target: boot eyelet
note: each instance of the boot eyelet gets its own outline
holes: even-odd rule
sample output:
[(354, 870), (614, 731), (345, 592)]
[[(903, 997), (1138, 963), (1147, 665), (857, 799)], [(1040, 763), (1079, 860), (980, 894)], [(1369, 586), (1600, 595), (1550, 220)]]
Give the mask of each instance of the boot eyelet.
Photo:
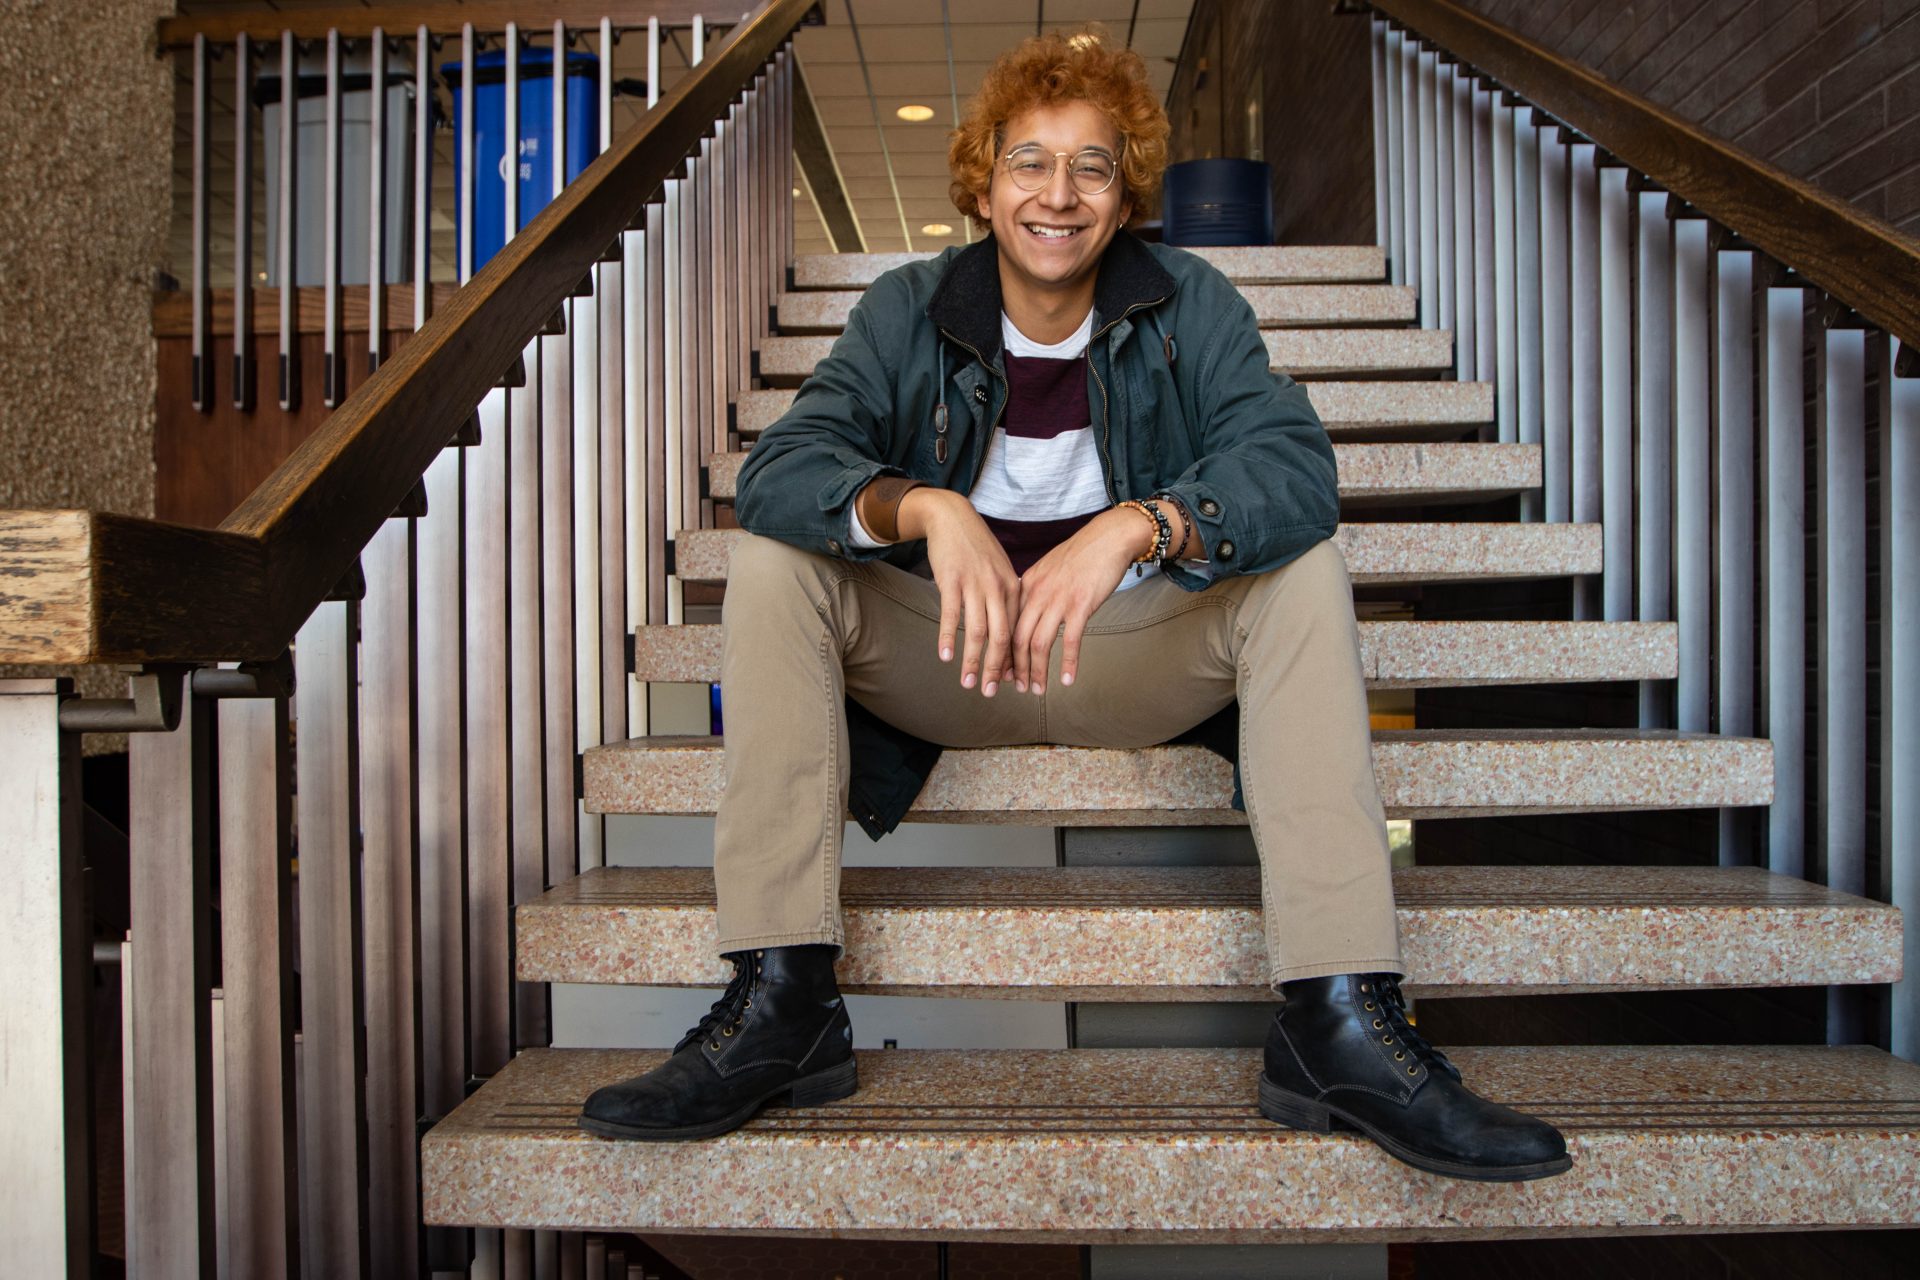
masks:
[(1375, 1010), (1377, 1006), (1374, 1002), (1368, 1001), (1363, 1006), (1364, 1010), (1371, 1012)]
[(1361, 983), (1358, 989), (1363, 993), (1368, 993), (1371, 989), (1370, 984), (1366, 983)]
[(751, 999), (747, 999), (743, 1005), (743, 1011), (752, 1007)]
[(1382, 1041), (1383, 1045), (1390, 1045), (1394, 1042), (1392, 1035), (1384, 1036)]
[(729, 1038), (733, 1036), (737, 1028), (735, 1027), (730, 1027), (722, 1030), (722, 1036)]
[(1372, 1028), (1377, 1030), (1385, 1028), (1383, 1020), (1378, 1019), (1374, 1019), (1372, 1023)]
[(1418, 1075), (1418, 1066), (1409, 1066), (1406, 1071), (1410, 1075)]
[(709, 1048), (713, 1050), (717, 1051), (721, 1048), (716, 1040), (709, 1040)]
[(1405, 1057), (1404, 1051), (1396, 1051), (1394, 1058), (1395, 1061), (1403, 1061)]

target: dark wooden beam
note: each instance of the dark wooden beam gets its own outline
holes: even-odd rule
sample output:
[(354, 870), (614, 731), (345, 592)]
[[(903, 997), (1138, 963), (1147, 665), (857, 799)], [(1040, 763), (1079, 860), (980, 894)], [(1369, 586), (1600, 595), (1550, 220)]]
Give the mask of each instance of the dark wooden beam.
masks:
[(795, 76), (793, 143), (796, 159), (808, 183), (829, 236), (837, 252), (860, 252), (866, 248), (814, 102), (801, 69), (796, 60)]
[(1920, 245), (1887, 223), (1799, 179), (1585, 68), (1449, 0), (1373, 0), (1372, 7), (1526, 99), (1754, 246), (1789, 267), (1907, 345), (1920, 345)]

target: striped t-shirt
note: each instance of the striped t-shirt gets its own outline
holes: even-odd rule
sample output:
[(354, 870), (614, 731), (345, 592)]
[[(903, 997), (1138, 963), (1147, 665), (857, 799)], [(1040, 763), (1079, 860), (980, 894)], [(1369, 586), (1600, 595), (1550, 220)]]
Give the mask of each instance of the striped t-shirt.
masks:
[[(1091, 418), (1086, 353), (1094, 321), (1091, 310), (1076, 331), (1058, 344), (1039, 344), (1020, 332), (1003, 311), (1002, 326), (1009, 399), (969, 500), (1002, 545), (1016, 574), (1021, 574), (1111, 505)], [(1115, 590), (1128, 588), (1161, 572), (1156, 563), (1125, 572)], [(880, 546), (860, 523), (855, 512), (851, 539), (859, 547)]]

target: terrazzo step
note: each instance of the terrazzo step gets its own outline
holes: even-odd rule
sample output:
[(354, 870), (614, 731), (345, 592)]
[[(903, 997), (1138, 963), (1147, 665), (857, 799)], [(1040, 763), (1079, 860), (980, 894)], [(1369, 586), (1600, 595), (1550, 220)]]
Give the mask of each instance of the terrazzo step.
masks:
[[(1298, 378), (1344, 377), (1363, 374), (1375, 377), (1431, 376), (1453, 368), (1453, 340), (1451, 330), (1425, 329), (1288, 329), (1263, 331), (1271, 369)], [(762, 340), (757, 352), (757, 373), (768, 384), (797, 386), (813, 373), (817, 364), (827, 356), (837, 338), (827, 336), (774, 336)]]
[[(1236, 284), (1360, 283), (1384, 281), (1386, 273), (1385, 249), (1375, 246), (1237, 246), (1194, 248), (1186, 250), (1211, 263)], [(884, 253), (796, 255), (791, 270), (791, 288), (798, 290), (829, 289), (833, 290), (866, 289), (883, 273), (908, 263), (937, 256), (930, 252)]]
[[(1410, 324), (1417, 319), (1417, 291), (1411, 286), (1376, 284), (1311, 285), (1241, 285), (1239, 291), (1253, 309), (1261, 328)], [(845, 327), (849, 313), (862, 295), (860, 291), (811, 291), (782, 293), (777, 304), (777, 327), (783, 335), (838, 333)]]
[(959, 1240), (1158, 1243), (1421, 1240), (1906, 1225), (1920, 1218), (1920, 1067), (1871, 1047), (1634, 1047), (1448, 1048), (1472, 1088), (1558, 1125), (1567, 1136), (1573, 1168), (1554, 1178), (1519, 1185), (1457, 1181), (1408, 1168), (1359, 1135), (1305, 1133), (1268, 1122), (1255, 1107), (1259, 1049), (867, 1050), (858, 1053), (859, 1090), (839, 1102), (798, 1110), (776, 1103), (731, 1135), (685, 1144), (595, 1139), (574, 1126), (580, 1105), (594, 1089), (652, 1069), (664, 1050), (526, 1050), (425, 1136), (421, 1152), (424, 1220), (431, 1225)]
[[(1493, 384), (1476, 382), (1392, 381), (1326, 381), (1305, 383), (1310, 401), (1332, 439), (1452, 439), (1494, 420)], [(796, 394), (792, 388), (744, 391), (734, 406), (733, 427), (744, 438), (753, 438), (787, 412)]]
[[(1333, 537), (1342, 549), (1353, 582), (1360, 585), (1398, 585), (1424, 583), (1531, 579), (1599, 573), (1602, 561), (1601, 527), (1597, 524), (1377, 522), (1341, 524)], [(682, 529), (673, 541), (674, 571), (687, 582), (723, 583), (733, 546), (749, 535), (741, 529)]]
[[(1674, 679), (1678, 674), (1677, 624), (1669, 622), (1467, 621), (1361, 621), (1358, 625), (1362, 663), (1370, 689), (1395, 689), (1597, 681)], [(645, 626), (636, 629), (633, 676), (640, 681), (713, 682), (720, 679), (721, 629), (717, 624)]]
[[(1902, 929), (1899, 909), (1754, 867), (1460, 867), (1405, 867), (1393, 875), (1408, 986), (1434, 994), (1458, 995), (1893, 982), (1902, 974)], [(1214, 867), (848, 867), (839, 894), (848, 935), (836, 974), (843, 991), (1057, 1000), (1270, 1000), (1258, 867)], [(714, 876), (707, 866), (592, 869), (516, 909), (517, 975), (520, 981), (725, 987), (732, 967), (716, 956)]]
[[(1773, 793), (1773, 749), (1765, 740), (1644, 730), (1380, 730), (1373, 734), (1373, 758), (1381, 798), (1390, 817), (1435, 818), (1610, 810), (1702, 808), (1769, 804)], [(1246, 816), (1232, 808), (1233, 768), (1223, 757), (1195, 744), (1119, 750), (1041, 745), (944, 751), (908, 815), (909, 820), (1043, 826), (1241, 825)], [(714, 814), (723, 788), (724, 750), (716, 736), (639, 738), (589, 749), (582, 754), (585, 808), (591, 813)]]
[[(1334, 444), (1342, 504), (1358, 506), (1490, 501), (1540, 487), (1542, 480), (1541, 446), (1529, 444), (1448, 442), (1444, 443)], [(707, 457), (708, 497), (731, 502), (736, 494), (738, 474), (748, 452), (736, 451)]]

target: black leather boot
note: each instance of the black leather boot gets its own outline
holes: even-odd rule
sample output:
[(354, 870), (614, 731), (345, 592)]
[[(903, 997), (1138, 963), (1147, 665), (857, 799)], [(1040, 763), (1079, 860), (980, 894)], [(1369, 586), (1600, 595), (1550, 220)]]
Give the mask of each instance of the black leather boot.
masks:
[(585, 1103), (579, 1127), (605, 1137), (645, 1140), (687, 1140), (720, 1134), (742, 1126), (770, 1099), (786, 1093), (791, 1106), (817, 1105), (846, 1097), (857, 1089), (850, 1021), (833, 976), (834, 945), (806, 944), (726, 954), (737, 970), (727, 990), (702, 1019), (676, 1045), (672, 1057), (649, 1073), (597, 1090)]
[(1270, 1026), (1259, 1093), (1260, 1109), (1268, 1118), (1295, 1128), (1324, 1133), (1347, 1127), (1362, 1132), (1395, 1157), (1419, 1169), (1456, 1178), (1485, 1181), (1522, 1181), (1552, 1176), (1572, 1167), (1563, 1137), (1552, 1125), (1482, 1098), (1463, 1086), (1459, 1069), (1411, 1027), (1397, 979), (1391, 974), (1348, 974), (1283, 983), (1284, 1005)]

